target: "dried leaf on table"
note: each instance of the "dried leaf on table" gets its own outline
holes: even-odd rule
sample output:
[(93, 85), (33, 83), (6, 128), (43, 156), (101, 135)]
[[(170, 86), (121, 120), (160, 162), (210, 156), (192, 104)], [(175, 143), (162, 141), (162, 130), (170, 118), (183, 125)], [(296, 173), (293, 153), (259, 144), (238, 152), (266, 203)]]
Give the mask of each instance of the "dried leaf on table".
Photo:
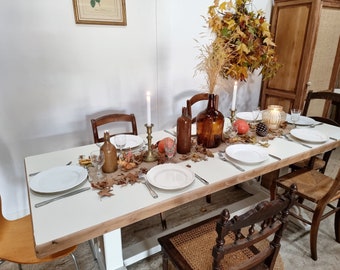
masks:
[(137, 167), (137, 164), (133, 162), (129, 162), (125, 160), (118, 160), (118, 165), (119, 165), (121, 170), (126, 171), (130, 170)]
[(138, 174), (128, 173), (129, 174), (125, 175), (124, 179), (126, 180), (126, 183), (132, 184), (131, 185), (136, 183), (138, 179)]
[(158, 153), (158, 164), (163, 164), (167, 161), (167, 157), (166, 157), (165, 153)]
[(197, 145), (197, 142), (194, 140), (192, 140), (192, 148), (190, 153), (183, 155), (178, 159), (183, 160), (191, 160), (194, 162), (204, 161), (207, 160), (207, 157), (214, 157), (213, 152), (210, 150), (206, 148), (201, 145)]
[(84, 167), (91, 166), (92, 164), (92, 163), (90, 158), (85, 156), (86, 155), (80, 155), (78, 159), (79, 165), (84, 166)]
[(234, 137), (228, 137), (227, 133), (226, 135), (225, 133), (226, 143), (232, 144), (235, 143), (248, 143), (255, 144), (257, 141), (257, 137), (253, 135), (247, 135), (249, 134), (243, 135), (238, 135)]
[(126, 152), (124, 152), (121, 159), (118, 160), (118, 165), (119, 165), (121, 170), (125, 171), (129, 171), (139, 166), (138, 165), (142, 163), (144, 155), (144, 152), (142, 152), (138, 154), (134, 154), (130, 151)]
[(101, 197), (110, 197), (115, 194), (111, 193), (112, 191), (113, 190), (109, 187), (107, 187), (103, 189), (98, 192), (98, 195)]

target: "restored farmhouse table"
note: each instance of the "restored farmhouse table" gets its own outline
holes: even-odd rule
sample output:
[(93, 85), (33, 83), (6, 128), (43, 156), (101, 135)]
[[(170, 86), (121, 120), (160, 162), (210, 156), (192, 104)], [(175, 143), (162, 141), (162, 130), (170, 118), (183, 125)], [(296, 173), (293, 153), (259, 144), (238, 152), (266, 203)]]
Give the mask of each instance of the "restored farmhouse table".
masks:
[[(251, 165), (241, 164), (245, 171), (241, 172), (231, 165), (220, 160), (215, 152), (214, 158), (199, 162), (185, 161), (178, 163), (184, 166), (190, 165), (192, 171), (209, 181), (210, 185), (205, 185), (199, 181), (195, 181), (189, 186), (183, 189), (174, 191), (156, 190), (159, 195), (157, 199), (152, 198), (144, 185), (138, 184), (114, 187), (114, 196), (102, 198), (98, 196), (97, 192), (91, 189), (73, 196), (56, 201), (39, 208), (34, 208), (35, 204), (54, 196), (37, 194), (28, 188), (37, 256), (42, 257), (97, 237), (104, 235), (106, 269), (124, 269), (120, 231), (121, 228), (178, 206), (221, 190), (244, 182), (259, 176), (287, 166), (293, 163), (338, 147), (340, 143), (340, 128), (324, 124), (325, 125), (314, 127), (332, 138), (321, 144), (308, 144), (313, 147), (309, 148), (295, 142), (288, 141), (283, 138), (276, 138), (270, 141), (270, 145), (267, 149), (270, 154), (280, 157), (281, 161), (272, 157), (259, 164)], [(99, 146), (95, 144), (87, 145), (39, 155), (25, 157), (26, 176), (28, 187), (30, 179), (29, 174), (65, 164), (71, 160), (77, 165), (79, 155), (88, 155)], [(153, 143), (170, 135), (162, 131), (152, 133)], [(157, 163), (144, 163), (142, 164), (151, 167)], [(87, 181), (83, 186), (91, 186)]]

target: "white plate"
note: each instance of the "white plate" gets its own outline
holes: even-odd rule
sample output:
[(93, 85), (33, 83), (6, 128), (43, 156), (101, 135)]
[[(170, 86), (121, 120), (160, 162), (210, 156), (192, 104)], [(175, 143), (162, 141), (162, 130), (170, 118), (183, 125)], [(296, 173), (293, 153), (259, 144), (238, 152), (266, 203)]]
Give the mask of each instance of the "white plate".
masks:
[(196, 136), (197, 134), (197, 127), (196, 123), (193, 123), (191, 127), (191, 134), (192, 136)]
[(236, 144), (234, 145), (228, 146), (225, 151), (227, 156), (228, 156), (233, 159), (241, 162), (249, 164), (253, 164), (260, 163), (268, 159), (268, 155), (267, 151), (263, 148), (258, 146), (253, 145), (241, 144)]
[(328, 137), (324, 134), (317, 130), (309, 128), (299, 128), (295, 129), (292, 129), (290, 132), (293, 137), (294, 135), (294, 137), (307, 142), (318, 143), (322, 143), (328, 140)]
[[(241, 119), (247, 121), (254, 121), (254, 118), (252, 112), (239, 112), (235, 114), (238, 119)], [(256, 120), (258, 121), (262, 120), (262, 112), (260, 112), (259, 115)]]
[(318, 123), (318, 122), (311, 118), (304, 116), (300, 116), (300, 118), (298, 122), (294, 123), (291, 120), (291, 116), (292, 115), (288, 114), (286, 116), (286, 121), (291, 124), (294, 124), (302, 126), (307, 126), (312, 125)]
[(161, 164), (150, 169), (147, 174), (147, 178), (150, 184), (158, 188), (168, 190), (175, 190), (184, 188), (190, 185), (194, 180), (194, 176), (192, 172), (188, 169), (182, 166), (174, 164)]
[[(126, 144), (124, 148), (123, 148), (124, 150), (133, 149), (138, 147), (142, 145), (143, 143), (143, 138), (140, 137), (135, 135), (131, 135), (127, 134), (126, 137)], [(110, 140), (113, 145), (118, 149), (114, 141), (114, 135), (111, 140)]]
[(55, 167), (41, 172), (32, 178), (29, 183), (31, 190), (41, 193), (54, 193), (66, 191), (75, 187), (82, 183), (87, 177), (87, 170), (82, 167), (78, 166), (72, 166), (71, 165), (67, 166)]

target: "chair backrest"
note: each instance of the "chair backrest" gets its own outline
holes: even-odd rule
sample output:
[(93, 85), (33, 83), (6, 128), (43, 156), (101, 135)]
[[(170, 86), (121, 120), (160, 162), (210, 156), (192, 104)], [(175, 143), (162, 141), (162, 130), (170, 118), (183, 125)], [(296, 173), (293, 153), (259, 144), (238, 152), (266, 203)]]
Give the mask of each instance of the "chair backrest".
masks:
[(306, 116), (308, 113), (309, 108), (311, 105), (311, 101), (314, 100), (323, 100), (324, 102), (323, 116), (311, 116), (313, 119), (330, 124), (340, 126), (340, 94), (338, 93), (331, 92), (325, 91), (313, 92), (312, 90), (308, 92), (303, 110), (302, 115)]
[[(138, 134), (137, 130), (136, 119), (134, 114), (108, 114), (95, 119), (91, 119), (91, 122), (94, 140), (95, 143), (102, 142), (104, 141), (103, 134), (105, 130), (110, 130), (110, 137), (119, 134), (129, 134), (136, 135)], [(113, 127), (120, 128), (124, 128), (124, 132), (116, 132), (117, 129)]]
[[(336, 126), (340, 126), (340, 94), (326, 91), (314, 92), (312, 90), (307, 93), (307, 95), (302, 115), (306, 116), (312, 100), (324, 100), (324, 105), (323, 116), (308, 116), (317, 121)], [(330, 150), (323, 154), (322, 160), (324, 161), (324, 166), (320, 170), (320, 172), (324, 173), (328, 163), (330, 157), (333, 150)], [(312, 157), (308, 165), (312, 168), (316, 157)]]
[[(188, 114), (192, 120), (192, 123), (195, 123), (196, 121), (196, 117), (197, 116), (193, 117), (192, 106), (196, 103), (200, 101), (208, 101), (209, 97), (209, 94), (207, 93), (200, 93), (193, 96), (189, 99), (187, 101), (187, 108)], [(217, 95), (215, 95), (215, 101), (214, 99), (215, 107), (218, 111), (218, 106), (219, 96)]]
[[(237, 269), (252, 269), (258, 266), (265, 264), (268, 269), (273, 269), (277, 257), (279, 252), (282, 233), (287, 224), (287, 218), (289, 210), (293, 205), (295, 201), (296, 186), (292, 185), (289, 191), (272, 201), (264, 201), (260, 203), (254, 208), (239, 216), (234, 216), (231, 220), (229, 211), (225, 209), (222, 211), (220, 220), (217, 222), (216, 229), (218, 236), (216, 239), (216, 244), (213, 249), (213, 256), (214, 260), (213, 265), (213, 270), (220, 270), (219, 266), (225, 255), (239, 251), (247, 248), (256, 254), (239, 265), (238, 264)], [(261, 246), (261, 242), (271, 236), (274, 236), (269, 245)], [(226, 241), (226, 236), (233, 241)]]

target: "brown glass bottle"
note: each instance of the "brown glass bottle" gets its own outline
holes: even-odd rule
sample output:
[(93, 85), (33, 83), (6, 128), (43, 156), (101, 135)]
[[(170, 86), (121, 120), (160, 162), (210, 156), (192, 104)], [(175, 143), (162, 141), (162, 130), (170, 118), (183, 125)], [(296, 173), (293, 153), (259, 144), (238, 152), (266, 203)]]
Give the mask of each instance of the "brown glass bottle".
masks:
[(182, 110), (182, 114), (177, 120), (177, 152), (181, 154), (186, 154), (190, 152), (191, 150), (191, 120), (187, 112), (187, 108), (183, 107)]
[(117, 170), (118, 165), (117, 164), (117, 153), (116, 148), (110, 141), (110, 135), (108, 131), (105, 131), (104, 134), (104, 143), (101, 147), (101, 149), (104, 153), (105, 159), (102, 169), (104, 173), (111, 173)]
[(207, 107), (204, 111), (200, 112), (197, 116), (197, 143), (207, 148), (213, 148), (217, 147), (221, 144), (222, 140), (223, 131), (224, 123), (224, 117), (222, 113), (215, 108), (214, 99), (214, 94), (209, 94), (209, 98)]

